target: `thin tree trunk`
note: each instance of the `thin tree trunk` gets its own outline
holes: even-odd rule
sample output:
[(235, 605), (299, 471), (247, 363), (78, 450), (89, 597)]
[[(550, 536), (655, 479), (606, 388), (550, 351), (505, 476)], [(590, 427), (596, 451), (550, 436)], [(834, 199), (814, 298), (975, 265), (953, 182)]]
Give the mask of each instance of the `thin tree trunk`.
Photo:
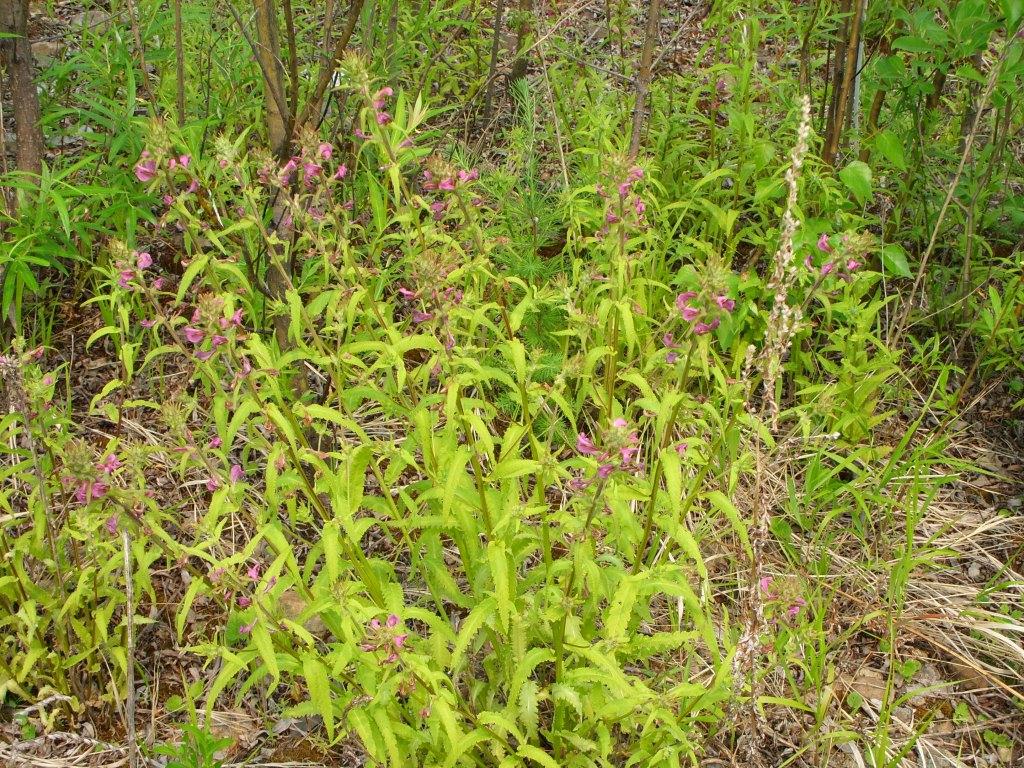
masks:
[(629, 159), (634, 159), (638, 153), (642, 129), (647, 108), (647, 99), (652, 73), (652, 65), (655, 42), (658, 37), (660, 18), (660, 0), (649, 0), (648, 13), (638, 76), (636, 82), (636, 100), (634, 104), (631, 138), (629, 152)]
[(12, 38), (0, 38), (0, 64), (5, 72), (10, 88), (17, 134), (16, 164), (19, 170), (39, 175), (41, 171), (43, 148), (40, 107), (33, 75), (33, 62), (30, 42), (27, 34), (28, 0), (0, 0), (0, 33), (16, 36)]
[[(850, 99), (853, 80), (855, 73), (862, 14), (862, 3), (867, 0), (843, 0), (841, 11), (847, 15), (845, 40), (843, 41), (842, 56), (837, 55), (836, 60), (837, 86), (833, 94), (832, 107), (830, 111), (823, 156), (824, 161), (830, 165), (835, 163), (847, 117), (846, 112)], [(838, 74), (841, 69), (842, 79), (838, 81)]]
[(174, 0), (174, 26), (176, 70), (176, 98), (177, 116), (179, 127), (185, 124), (185, 79), (182, 20), (182, 0)]
[(527, 53), (523, 53), (531, 29), (532, 11), (532, 0), (520, 0), (519, 8), (521, 16), (520, 22), (517, 26), (517, 35), (515, 45), (515, 57), (509, 77), (508, 86), (510, 87), (516, 81), (526, 76), (528, 65)]
[(282, 157), (288, 151), (290, 119), (285, 98), (284, 73), (278, 35), (278, 25), (276, 8), (273, 0), (254, 0), (258, 44), (256, 52), (264, 79), (267, 130), (270, 146), (275, 155)]
[(492, 114), (498, 55), (503, 28), (506, 2), (502, 0), (496, 0), (493, 36), (492, 40), (483, 114), (483, 122), (484, 126), (488, 125)]

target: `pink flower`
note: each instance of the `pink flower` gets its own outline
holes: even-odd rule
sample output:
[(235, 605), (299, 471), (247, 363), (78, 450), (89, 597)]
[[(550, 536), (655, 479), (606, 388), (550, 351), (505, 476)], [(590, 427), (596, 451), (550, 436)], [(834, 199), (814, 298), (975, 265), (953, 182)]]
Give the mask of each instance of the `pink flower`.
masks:
[(279, 179), (281, 183), (286, 185), (290, 183), (294, 173), (298, 166), (298, 158), (293, 157), (289, 159), (285, 165), (282, 168), (279, 175)]
[(236, 483), (244, 479), (245, 475), (244, 469), (238, 464), (234, 464), (230, 467), (229, 476), (232, 483)]
[(135, 276), (133, 270), (121, 270), (119, 274), (118, 285), (122, 288), (129, 288), (131, 279)]
[(453, 191), (455, 188), (455, 181), (450, 178), (445, 178), (440, 181), (437, 186), (438, 190), (443, 191)]
[(431, 203), (430, 207), (434, 219), (438, 220), (442, 219), (447, 208), (447, 203), (444, 201), (438, 200)]
[(187, 168), (190, 163), (190, 155), (184, 154), (178, 157), (178, 162), (182, 168)]
[(620, 184), (618, 188), (618, 192), (620, 197), (624, 197), (628, 195), (631, 188), (631, 183), (627, 181)]
[(165, 280), (163, 277), (160, 277), (155, 279), (152, 283), (152, 287), (157, 291), (162, 290)]
[(195, 357), (201, 361), (206, 361), (210, 359), (214, 354), (214, 350), (212, 349), (210, 350), (199, 350), (195, 352)]
[(676, 451), (679, 456), (683, 456), (686, 453), (688, 446), (686, 442), (682, 442), (675, 446)]
[(146, 269), (152, 266), (153, 262), (151, 254), (147, 252), (137, 252), (137, 265), (140, 270)]
[(463, 170), (458, 171), (458, 175), (459, 181), (464, 183), (475, 180), (479, 178), (479, 174), (478, 169), (474, 168), (467, 171)]
[(251, 623), (240, 626), (238, 631), (242, 635), (249, 635), (252, 631), (256, 623), (256, 619), (254, 618)]
[(406, 300), (413, 300), (418, 297), (418, 293), (412, 291), (406, 288), (402, 287), (398, 289), (398, 293)]
[(613, 420), (612, 422), (612, 426), (617, 429), (624, 429), (628, 427), (628, 423), (625, 419), (620, 417)]
[(590, 438), (585, 433), (581, 432), (578, 435), (576, 446), (577, 452), (585, 456), (592, 456), (597, 454), (598, 450), (596, 446)]
[(673, 333), (665, 333), (663, 336), (662, 341), (665, 346), (671, 349), (678, 348), (679, 345), (675, 342)]
[(108, 532), (112, 535), (116, 535), (118, 529), (117, 525), (118, 521), (116, 516), (112, 516), (106, 521), (105, 525)]
[(811, 269), (813, 265), (812, 258), (810, 254), (809, 254), (804, 257), (803, 264), (806, 269)]
[(598, 469), (597, 473), (598, 477), (602, 479), (607, 479), (614, 470), (614, 466), (611, 464), (602, 464)]
[(201, 343), (205, 336), (205, 332), (201, 329), (190, 326), (186, 326), (183, 331), (185, 337), (187, 341), (193, 344)]
[(759, 587), (762, 593), (765, 593), (766, 596), (770, 596), (769, 593), (769, 588), (772, 582), (772, 577), (764, 576), (759, 581)]
[(318, 148), (320, 154), (323, 160), (330, 160), (332, 156), (333, 152), (333, 148), (331, 144), (326, 142), (320, 144)]
[(220, 448), (222, 445), (222, 439), (218, 436), (214, 436), (207, 444), (209, 448), (214, 449)]
[(821, 252), (826, 253), (832, 253), (833, 249), (829, 242), (829, 238), (827, 233), (822, 233), (817, 242), (817, 247)]
[(228, 339), (222, 335), (216, 334), (212, 336), (211, 341), (212, 349), (215, 349), (220, 346), (227, 343)]
[(387, 628), (392, 629), (396, 627), (399, 623), (399, 617), (395, 614), (388, 614), (385, 624)]
[(307, 185), (311, 183), (312, 180), (320, 174), (322, 168), (318, 163), (312, 162), (307, 162), (303, 164), (304, 180)]
[(215, 477), (211, 477), (207, 479), (206, 484), (207, 491), (213, 492), (217, 490), (220, 486), (219, 482)]
[(822, 276), (826, 276), (830, 274), (834, 270), (835, 266), (834, 262), (829, 261), (822, 265), (820, 269), (820, 273)]
[(345, 164), (341, 164), (338, 168), (333, 177), (336, 180), (340, 180), (345, 178), (348, 172), (347, 166)]
[(169, 194), (165, 194), (162, 199), (164, 203), (168, 207), (172, 205), (174, 201), (174, 197)]
[(363, 139), (361, 140), (366, 140), (371, 138), (370, 134), (363, 131), (359, 128), (355, 128), (353, 132), (356, 138)]
[(135, 175), (141, 183), (147, 183), (151, 181), (155, 178), (157, 170), (157, 163), (155, 159), (145, 159), (149, 157), (149, 152), (143, 152), (143, 158), (134, 168)]
[(250, 606), (252, 602), (251, 598), (245, 595), (237, 597), (237, 602), (240, 607), (244, 609)]
[(417, 310), (412, 313), (412, 321), (417, 324), (428, 321), (433, 318), (433, 314), (428, 312)]
[(735, 307), (735, 301), (725, 295), (716, 296), (716, 302), (720, 308), (730, 313)]
[(688, 306), (689, 302), (693, 299), (697, 297), (697, 293), (692, 291), (688, 291), (681, 293), (676, 297), (675, 302), (676, 306), (679, 311), (683, 311), (684, 307)]
[(852, 272), (857, 270), (861, 265), (857, 260), (853, 259), (849, 259), (846, 265), (847, 271)]
[(396, 635), (393, 639), (393, 644), (396, 649), (401, 649), (404, 645), (408, 637), (407, 632), (402, 634)]
[(250, 580), (255, 581), (259, 580), (261, 571), (261, 567), (259, 563), (255, 563), (247, 569), (247, 575)]
[(637, 198), (634, 206), (636, 214), (641, 217), (645, 213), (646, 209), (646, 205), (643, 200)]
[(106, 495), (108, 488), (107, 484), (97, 481), (92, 482), (84, 482), (76, 488), (75, 497), (79, 503), (84, 504), (91, 500), (99, 499)]
[(678, 359), (678, 354), (675, 352), (669, 352), (666, 356), (666, 362), (669, 364), (674, 364)]
[(687, 305), (681, 309), (681, 313), (684, 320), (688, 322), (693, 322), (700, 314), (699, 309)]
[(802, 598), (797, 597), (795, 603), (789, 606), (787, 613), (790, 618), (795, 618), (799, 613), (802, 607), (806, 606), (806, 601)]
[(693, 333), (696, 335), (703, 335), (709, 333), (714, 330), (719, 326), (720, 322), (718, 318), (714, 318), (710, 323), (700, 322), (693, 326)]
[(378, 619), (374, 618), (369, 623), (369, 627), (372, 631), (376, 632), (380, 630), (382, 625)]
[(389, 98), (393, 96), (393, 89), (389, 86), (382, 87), (376, 94), (374, 98), (380, 99), (385, 98)]
[(392, 118), (390, 114), (384, 111), (378, 111), (375, 116), (376, 121), (378, 125), (386, 125), (391, 122)]
[(630, 170), (627, 177), (629, 180), (634, 182), (644, 177), (644, 172), (642, 168), (638, 166), (633, 166)]
[(98, 465), (98, 469), (105, 474), (110, 474), (120, 467), (121, 463), (115, 454), (110, 454)]
[(139, 322), (141, 326), (146, 329), (151, 329), (155, 324), (155, 320), (151, 319), (144, 319)]

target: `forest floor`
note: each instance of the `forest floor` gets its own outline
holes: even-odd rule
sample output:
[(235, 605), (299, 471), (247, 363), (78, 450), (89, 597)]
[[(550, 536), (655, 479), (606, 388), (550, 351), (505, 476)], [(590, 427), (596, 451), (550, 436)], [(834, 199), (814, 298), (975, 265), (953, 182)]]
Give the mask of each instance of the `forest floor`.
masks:
[[(784, 709), (787, 719), (762, 724), (758, 746), (762, 765), (782, 765), (810, 731), (832, 732), (837, 749), (828, 764), (841, 768), (864, 768), (866, 759), (845, 732), (866, 733), (886, 724), (891, 730), (895, 755), (904, 743), (914, 743), (901, 764), (921, 768), (1024, 765), (1024, 680), (1014, 680), (1014, 664), (1024, 663), (1024, 428), (1001, 393), (982, 391), (956, 424), (948, 453), (984, 470), (965, 474), (954, 467), (933, 467), (933, 472), (958, 475), (932, 499), (921, 525), (913, 531), (915, 549), (935, 553), (927, 567), (916, 570), (906, 585), (906, 610), (897, 616), (879, 612), (878, 596), (886, 593), (891, 570), (862, 568), (853, 549), (844, 552), (841, 540), (833, 543), (833, 566), (858, 586), (833, 601), (833, 612), (824, 618), (830, 645), (826, 652), (835, 670), (829, 701), (809, 701), (802, 719), (795, 708)], [(97, 701), (84, 701), (84, 716), (71, 728), (42, 735), (41, 705), (5, 713), (0, 724), (0, 763), (11, 768), (118, 768), (129, 765), (123, 716)], [(286, 718), (268, 722), (268, 705), (252, 693), (238, 709), (214, 711), (208, 726), (213, 734), (233, 740), (224, 752), (225, 766), (273, 767), (362, 766), (365, 758), (355, 743), (326, 748), (313, 720)], [(84, 343), (102, 323), (97, 310), (82, 307), (69, 289), (43, 365), (52, 369), (63, 363), (75, 372), (72, 420), (101, 446), (113, 436), (158, 448), (168, 442), (140, 415), (128, 409), (122, 423), (115, 424), (89, 410), (93, 398), (120, 370), (113, 349)], [(162, 705), (189, 683), (214, 677), (217, 672), (177, 649), (173, 616), (187, 585), (177, 571), (154, 572), (154, 587), (163, 600), (152, 606), (151, 622), (140, 631), (135, 662), (156, 695), (136, 712), (139, 739), (149, 745), (180, 740), (179, 720)], [(33, 50), (41, 66), (59, 58), (65, 46), (74, 45), (76, 30), (107, 23), (109, 14), (63, 1), (34, 4)], [(662, 23), (662, 45), (656, 68), (667, 70), (691, 66), (702, 41), (699, 6), (685, 0), (669, 4)], [(147, 481), (169, 508), (203, 503), (194, 486), (180, 484), (173, 473), (174, 456), (156, 451)], [(604, 34), (598, 10), (582, 7), (558, 31), (583, 45)], [(897, 413), (879, 428), (879, 443), (895, 446), (919, 413)], [(733, 744), (711, 746), (706, 765), (748, 765)], [(785, 670), (770, 673), (766, 692), (784, 696)], [(198, 629), (218, 616), (206, 616), (198, 601), (189, 622)], [(165, 379), (187, 388), (186, 371), (164, 370)], [(52, 147), (53, 156), (74, 152), (74, 144)], [(614, 67), (597, 56), (580, 66)], [(1016, 742), (1000, 735), (1018, 724)], [(893, 637), (897, 648), (883, 647), (880, 638)], [(890, 667), (894, 653), (902, 660), (900, 670)], [(709, 570), (714, 578), (715, 553), (709, 553)], [(766, 48), (765, 58), (778, 61), (779, 54)], [(918, 439), (928, 440), (928, 418)], [(994, 613), (1013, 621), (991, 622)]]

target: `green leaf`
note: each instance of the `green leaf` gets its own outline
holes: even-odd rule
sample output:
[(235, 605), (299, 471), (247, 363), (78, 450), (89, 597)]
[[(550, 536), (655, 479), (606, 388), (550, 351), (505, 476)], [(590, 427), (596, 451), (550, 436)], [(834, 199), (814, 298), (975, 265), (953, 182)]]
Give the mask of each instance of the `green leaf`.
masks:
[(907, 257), (903, 249), (900, 245), (894, 243), (890, 243), (883, 246), (880, 253), (881, 262), (885, 271), (900, 277), (907, 278), (911, 278), (912, 274), (908, 264)]
[(903, 145), (893, 132), (888, 130), (883, 130), (876, 135), (874, 139), (874, 145), (878, 152), (895, 167), (901, 170), (905, 170), (907, 168), (903, 149)]
[(872, 177), (871, 168), (865, 163), (859, 160), (854, 160), (839, 172), (839, 177), (844, 184), (854, 195), (859, 203), (863, 204), (871, 197)]
[(637, 575), (629, 575), (622, 579), (605, 613), (604, 632), (605, 637), (612, 643), (620, 643), (624, 638), (639, 591), (639, 579), (644, 577)]
[(500, 625), (504, 632), (508, 632), (513, 607), (507, 550), (502, 542), (492, 540), (487, 547), (487, 556), (491, 571)]
[(333, 740), (334, 736), (334, 715), (329, 682), (326, 669), (319, 659), (311, 655), (305, 655), (302, 663), (303, 673), (311, 699), (318, 713), (323, 719), (329, 738)]
[(252, 630), (251, 636), (253, 644), (257, 649), (266, 666), (268, 671), (271, 675), (275, 685), (279, 677), (279, 668), (272, 639), (267, 628), (258, 620)]
[(190, 612), (191, 606), (203, 585), (202, 579), (194, 578), (189, 585), (176, 613), (175, 620), (175, 625), (178, 642), (181, 643), (183, 636), (184, 626)]

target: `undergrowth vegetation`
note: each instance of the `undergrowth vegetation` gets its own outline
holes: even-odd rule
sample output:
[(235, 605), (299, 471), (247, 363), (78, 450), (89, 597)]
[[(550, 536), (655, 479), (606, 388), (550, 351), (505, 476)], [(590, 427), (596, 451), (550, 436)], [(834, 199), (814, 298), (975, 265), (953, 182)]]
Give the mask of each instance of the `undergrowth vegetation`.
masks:
[[(1023, 217), (1020, 2), (865, 4), (858, 46), (846, 45), (859, 3), (713, 3), (663, 33), (640, 151), (630, 151), (635, 92), (644, 75), (629, 41), (641, 38), (646, 8), (626, 2), (600, 11), (497, 3), (517, 38), (507, 87), (488, 64), (495, 10), (473, 2), (363, 4), (322, 105), (310, 96), (345, 18), (313, 3), (286, 4), (296, 87), (320, 111), (275, 155), (261, 68), (254, 63), (249, 16), (205, 2), (183, 3), (181, 48), (164, 4), (144, 0), (85, 30), (39, 76), (49, 153), (40, 177), (10, 172), (1, 256), (6, 353), (0, 360), (5, 456), (0, 489), (0, 699), (23, 739), (94, 723), (131, 758), (206, 767), (246, 739), (217, 740), (216, 711), (244, 711), (255, 731), (280, 736), (296, 726), (328, 763), (343, 753), (376, 766), (680, 766), (727, 758), (740, 765), (978, 765), (1019, 760), (1024, 674), (1019, 466), (1024, 379), (1021, 270)], [(991, 435), (977, 412), (998, 413), (993, 460), (972, 448)], [(850, 62), (848, 93), (829, 79), (840, 51)], [(980, 501), (962, 491), (980, 473), (990, 487)], [(687, 65), (670, 64), (677, 39), (688, 43)]]

